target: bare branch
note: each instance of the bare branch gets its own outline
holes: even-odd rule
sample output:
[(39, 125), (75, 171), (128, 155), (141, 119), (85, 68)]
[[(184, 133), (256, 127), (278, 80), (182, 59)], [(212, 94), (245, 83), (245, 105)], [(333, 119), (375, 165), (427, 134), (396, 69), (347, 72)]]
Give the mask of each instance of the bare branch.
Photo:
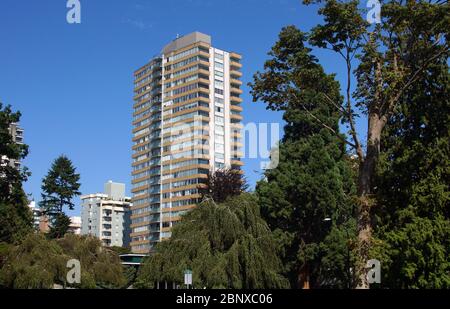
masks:
[(355, 149), (356, 149), (356, 145), (350, 142), (340, 134), (334, 129), (326, 124), (322, 121), (310, 111), (301, 103), (298, 100), (298, 98), (296, 94), (294, 92), (294, 95), (302, 108), (304, 109), (309, 116), (315, 120), (322, 126), (327, 129), (331, 132), (338, 138), (343, 142), (348, 145)]
[(361, 162), (364, 160), (364, 156), (362, 148), (356, 131), (356, 128), (352, 112), (351, 95), (350, 90), (351, 92), (351, 72), (352, 70), (351, 57), (348, 49), (347, 52), (346, 62), (347, 70), (347, 91), (346, 89), (347, 101), (346, 105), (347, 111), (347, 116), (350, 127), (350, 135), (352, 136), (355, 147), (356, 152), (358, 157)]
[(335, 102), (325, 93), (320, 93), (323, 94), (326, 99), (335, 107), (342, 113), (347, 116), (347, 111), (340, 105)]
[[(447, 48), (444, 48), (438, 53), (431, 57), (426, 60), (420, 68), (415, 71), (411, 77), (404, 85), (397, 94), (390, 102), (387, 113), (393, 112), (392, 111), (399, 100), (405, 91), (415, 82), (416, 82), (420, 75), (429, 65), (429, 64), (442, 55), (450, 50), (449, 46), (445, 47)], [(433, 43), (433, 47), (439, 41), (438, 39), (434, 45)]]

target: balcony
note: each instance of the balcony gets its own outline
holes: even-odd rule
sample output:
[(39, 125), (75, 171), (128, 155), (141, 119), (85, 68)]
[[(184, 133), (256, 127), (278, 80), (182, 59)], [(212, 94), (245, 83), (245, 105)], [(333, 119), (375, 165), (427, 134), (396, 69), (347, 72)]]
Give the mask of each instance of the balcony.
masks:
[(239, 62), (242, 58), (243, 57), (239, 54), (235, 52), (231, 52), (230, 54), (230, 58), (233, 62), (233, 60), (237, 60)]

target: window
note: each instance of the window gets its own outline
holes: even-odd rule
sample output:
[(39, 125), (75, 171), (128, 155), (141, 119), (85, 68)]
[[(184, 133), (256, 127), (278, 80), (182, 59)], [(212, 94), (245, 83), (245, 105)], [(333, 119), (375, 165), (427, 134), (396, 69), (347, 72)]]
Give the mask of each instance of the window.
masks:
[(224, 132), (224, 126), (220, 125), (215, 125), (215, 130), (216, 134), (222, 134), (223, 136)]
[(222, 63), (215, 61), (215, 67), (219, 69), (223, 69), (224, 67), (223, 63)]
[(219, 60), (223, 60), (224, 59), (224, 55), (223, 54), (215, 53), (215, 59)]
[(224, 77), (224, 73), (220, 71), (216, 70), (215, 71), (215, 76), (218, 77), (222, 77), (223, 78)]
[(216, 88), (215, 89), (215, 93), (220, 95), (224, 95), (224, 90)]
[(186, 51), (182, 52), (168, 58), (168, 61), (174, 61), (184, 57), (195, 53), (199, 51), (199, 48), (197, 47), (190, 49)]
[(219, 143), (216, 143), (215, 146), (215, 152), (222, 153), (223, 155), (224, 151), (224, 145)]
[(224, 124), (224, 117), (216, 116), (215, 117), (215, 122), (218, 124)]
[(218, 169), (223, 169), (225, 166), (225, 164), (220, 162), (215, 162), (215, 168)]

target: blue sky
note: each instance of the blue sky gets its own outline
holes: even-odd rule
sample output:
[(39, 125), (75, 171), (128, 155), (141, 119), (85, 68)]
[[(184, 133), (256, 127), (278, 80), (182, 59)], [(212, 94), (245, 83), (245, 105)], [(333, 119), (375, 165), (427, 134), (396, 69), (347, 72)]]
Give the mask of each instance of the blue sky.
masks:
[[(270, 48), (277, 39), (278, 33), (284, 25), (294, 24), (306, 32), (321, 20), (317, 15), (315, 6), (306, 7), (298, 0), (122, 0), (81, 0), (81, 24), (67, 24), (66, 19), (66, 0), (0, 0), (0, 101), (11, 105), (23, 114), (21, 124), (25, 131), (25, 141), (30, 147), (30, 153), (24, 163), (33, 174), (25, 185), (25, 191), (39, 200), (41, 180), (47, 172), (52, 161), (60, 154), (65, 154), (72, 160), (81, 176), (81, 190), (84, 194), (103, 191), (103, 183), (109, 180), (126, 183), (128, 193), (130, 189), (132, 92), (133, 86), (133, 71), (145, 63), (177, 35), (198, 31), (212, 35), (214, 47), (243, 53), (244, 109), (244, 122), (281, 122), (281, 114), (267, 111), (263, 103), (253, 103), (246, 85), (257, 70), (261, 70)], [(343, 78), (344, 64), (331, 52), (314, 50), (328, 72), (338, 73), (338, 79)], [(258, 159), (248, 159), (244, 169), (252, 186), (261, 177)]]

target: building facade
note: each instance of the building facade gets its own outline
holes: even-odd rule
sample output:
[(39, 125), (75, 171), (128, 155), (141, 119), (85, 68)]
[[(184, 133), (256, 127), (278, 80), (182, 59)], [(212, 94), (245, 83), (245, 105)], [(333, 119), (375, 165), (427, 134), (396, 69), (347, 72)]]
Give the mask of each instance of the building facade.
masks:
[(240, 169), (242, 164), (241, 115), (241, 55), (215, 48), (211, 44), (211, 37), (196, 31), (173, 41), (162, 49), (162, 53), (134, 73), (134, 90), (132, 188), (133, 198), (131, 234), (131, 248), (134, 253), (146, 253), (151, 252), (156, 243), (170, 237), (172, 227), (180, 221), (180, 216), (196, 206), (200, 197), (198, 188), (204, 184), (209, 171), (224, 168)]
[(81, 217), (77, 216), (74, 216), (70, 217), (70, 219), (71, 222), (69, 226), (69, 232), (74, 234), (76, 235), (80, 235), (81, 233)]
[(34, 200), (29, 203), (30, 212), (31, 210), (33, 217), (33, 228), (34, 228), (36, 232), (44, 233), (48, 233), (50, 229), (50, 221), (48, 217), (41, 208), (37, 206), (35, 201)]
[[(9, 132), (12, 138), (12, 142), (19, 144), (23, 144), (23, 136), (24, 130), (20, 127), (18, 123), (11, 123), (9, 127)], [(0, 164), (2, 164), (2, 166), (7, 166), (7, 165), (20, 169), (21, 165), (21, 164), (20, 160), (12, 159), (9, 158), (5, 156), (3, 156), (2, 155)]]
[(130, 232), (129, 228), (130, 224), (130, 214), (131, 198), (125, 196), (125, 184), (109, 182), (105, 184), (104, 193), (100, 193), (85, 195), (81, 196), (82, 203), (81, 222), (81, 234), (94, 236), (100, 239), (105, 246), (111, 246), (128, 247), (130, 242)]

